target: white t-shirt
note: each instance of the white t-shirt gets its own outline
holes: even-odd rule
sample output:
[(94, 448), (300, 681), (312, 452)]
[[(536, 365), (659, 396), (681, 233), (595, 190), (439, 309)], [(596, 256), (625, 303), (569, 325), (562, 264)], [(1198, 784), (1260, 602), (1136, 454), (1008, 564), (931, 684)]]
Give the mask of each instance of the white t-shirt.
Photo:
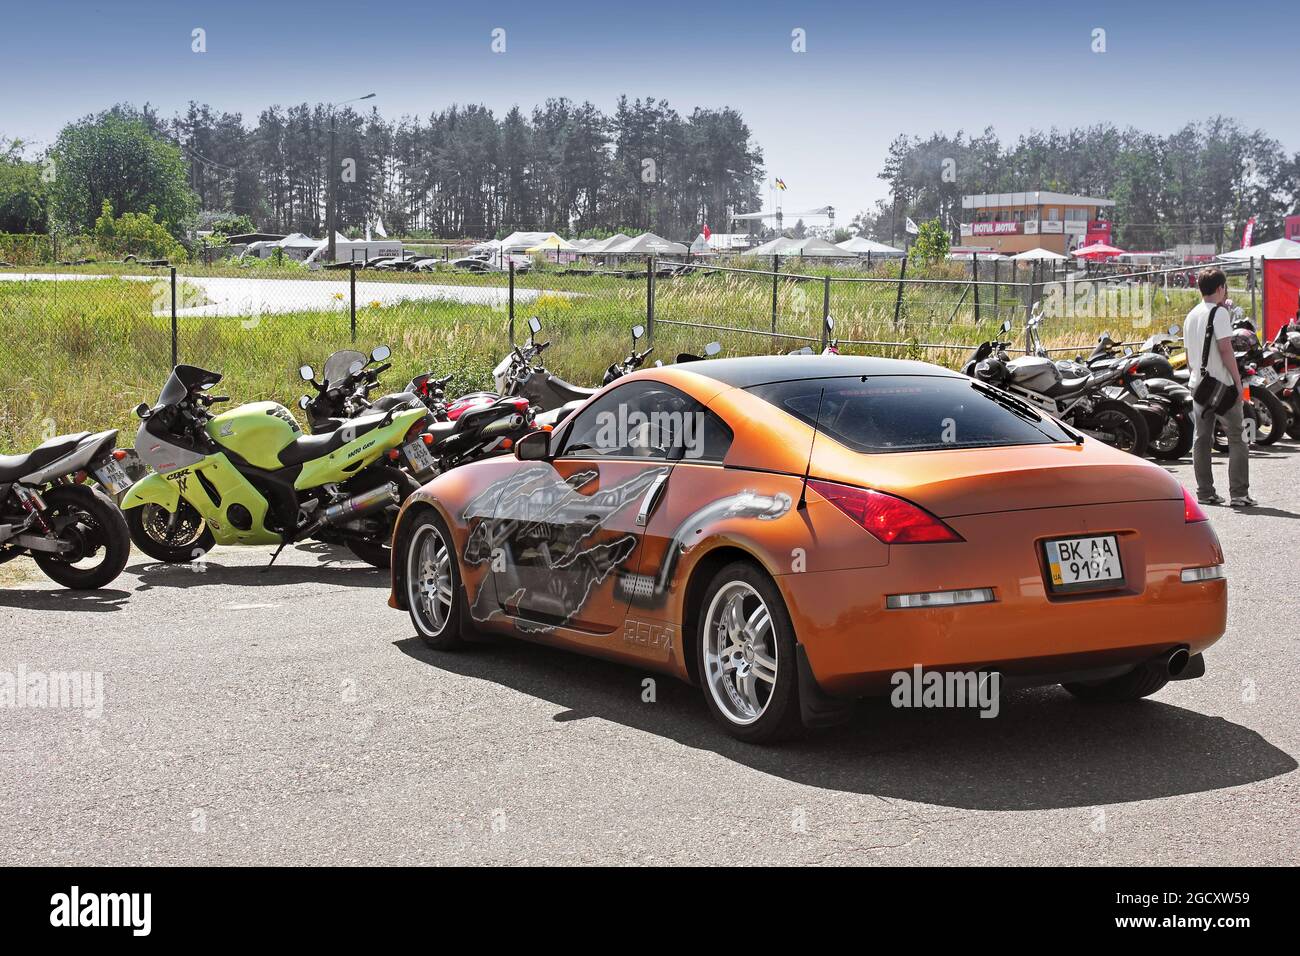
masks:
[[(1194, 390), (1199, 383), (1203, 348), (1205, 344), (1206, 324), (1211, 308), (1210, 304), (1203, 302), (1189, 311), (1184, 324), (1184, 339), (1190, 373), (1190, 387)], [(1233, 379), (1225, 364), (1216, 342), (1230, 337), (1233, 331), (1231, 324), (1231, 311), (1226, 307), (1220, 306), (1215, 310), (1214, 329), (1214, 340), (1211, 344), (1207, 370), (1212, 377), (1225, 384), (1232, 385)]]

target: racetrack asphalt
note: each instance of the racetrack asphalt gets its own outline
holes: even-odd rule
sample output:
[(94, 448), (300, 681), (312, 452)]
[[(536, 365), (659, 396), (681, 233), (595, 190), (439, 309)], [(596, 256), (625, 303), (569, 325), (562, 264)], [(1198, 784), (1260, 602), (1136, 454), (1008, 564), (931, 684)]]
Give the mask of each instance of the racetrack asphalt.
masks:
[[(5, 569), (21, 579), (0, 590), (0, 673), (74, 671), (103, 673), (102, 717), (67, 708), (0, 708), (0, 864), (722, 863), (739, 864), (1295, 864), (1300, 861), (1297, 560), (1300, 556), (1300, 444), (1285, 441), (1251, 458), (1257, 510), (1210, 512), (1227, 554), (1231, 608), (1227, 636), (1206, 653), (1206, 677), (1169, 685), (1150, 700), (1120, 705), (1083, 705), (1058, 688), (1015, 691), (991, 721), (970, 712), (895, 710), (882, 701), (863, 704), (851, 724), (773, 748), (736, 743), (713, 725), (698, 690), (660, 676), (654, 702), (642, 700), (646, 672), (503, 639), (452, 654), (430, 651), (416, 638), (405, 614), (386, 607), (387, 576), (321, 544), (288, 549), (268, 573), (269, 549), (216, 549), (202, 570), (158, 565), (137, 553), (111, 590), (81, 594), (56, 588), (21, 560)], [(1190, 462), (1171, 468), (1187, 484)]]

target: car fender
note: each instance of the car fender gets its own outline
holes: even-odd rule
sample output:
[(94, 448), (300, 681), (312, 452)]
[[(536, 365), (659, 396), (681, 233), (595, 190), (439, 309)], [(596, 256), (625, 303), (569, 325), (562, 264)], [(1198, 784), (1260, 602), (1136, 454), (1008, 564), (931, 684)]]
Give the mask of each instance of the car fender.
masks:
[(168, 480), (164, 475), (150, 474), (131, 486), (125, 495), (120, 506), (123, 511), (149, 503), (157, 504), (169, 511), (175, 511), (178, 505), (180, 494), (174, 482)]

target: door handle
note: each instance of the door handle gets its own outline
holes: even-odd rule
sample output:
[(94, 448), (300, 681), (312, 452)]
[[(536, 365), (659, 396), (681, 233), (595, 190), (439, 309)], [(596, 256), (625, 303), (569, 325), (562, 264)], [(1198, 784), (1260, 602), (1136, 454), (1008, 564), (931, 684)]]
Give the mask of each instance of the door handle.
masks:
[(669, 474), (668, 470), (664, 470), (656, 478), (647, 491), (642, 501), (636, 520), (636, 525), (641, 528), (647, 525), (650, 515), (653, 511), (661, 494)]

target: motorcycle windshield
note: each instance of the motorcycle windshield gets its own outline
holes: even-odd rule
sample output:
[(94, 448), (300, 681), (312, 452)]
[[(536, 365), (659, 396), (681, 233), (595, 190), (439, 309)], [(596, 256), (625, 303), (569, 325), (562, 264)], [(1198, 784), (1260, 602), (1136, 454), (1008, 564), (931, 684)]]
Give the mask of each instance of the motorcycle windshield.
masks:
[(351, 365), (359, 360), (364, 366), (368, 358), (361, 352), (354, 350), (341, 350), (332, 354), (326, 361), (323, 372), (323, 379), (327, 387), (337, 386), (348, 376)]
[(221, 381), (222, 377), (220, 373), (210, 371), (196, 366), (178, 365), (172, 371), (159, 394), (158, 405), (174, 405), (184, 400), (192, 390), (214, 385)]

